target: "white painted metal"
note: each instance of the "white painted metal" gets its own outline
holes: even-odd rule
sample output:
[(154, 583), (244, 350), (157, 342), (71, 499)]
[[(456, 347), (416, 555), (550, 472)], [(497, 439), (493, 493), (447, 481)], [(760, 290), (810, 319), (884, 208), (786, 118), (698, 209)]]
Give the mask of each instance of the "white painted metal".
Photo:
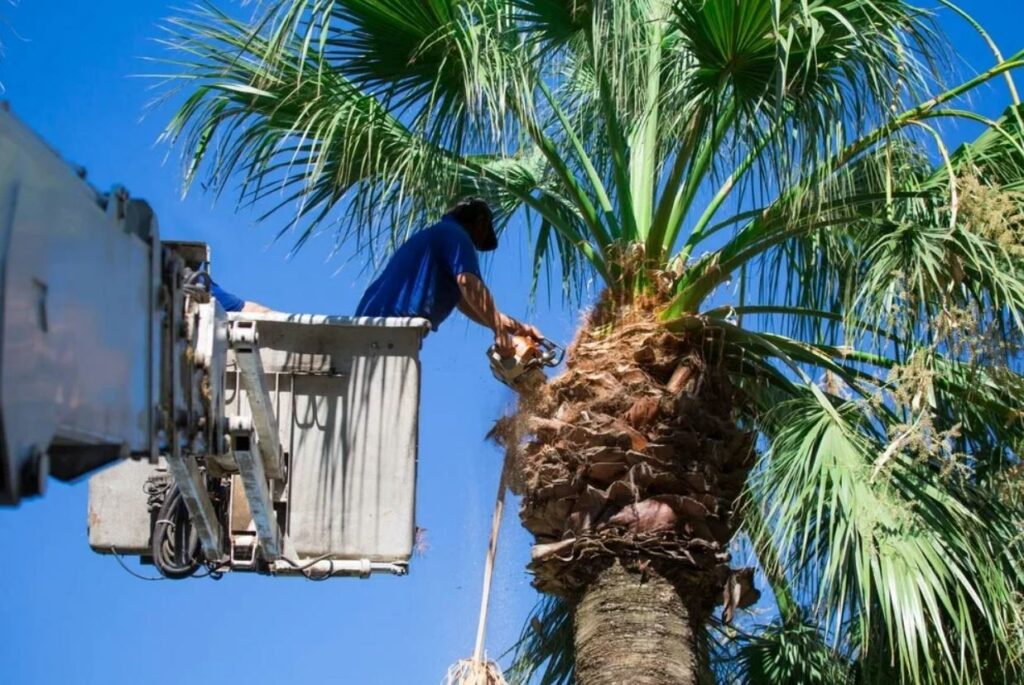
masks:
[[(232, 321), (256, 321), (262, 364), (278, 421), (281, 443), (289, 458), (286, 535), (298, 561), (321, 558), (402, 565), (410, 558), (414, 542), (415, 489), (419, 402), (419, 348), (430, 323), (421, 319), (354, 319), (342, 317), (275, 314), (231, 314)], [(249, 406), (230, 359), (226, 385), (226, 414), (250, 415)]]
[(317, 579), (336, 576), (356, 576), (362, 578), (369, 578), (372, 574), (379, 573), (402, 576), (408, 573), (407, 564), (403, 562), (372, 562), (367, 559), (350, 560), (330, 559), (315, 559), (298, 566), (282, 560), (274, 563), (275, 573), (283, 575), (300, 573), (309, 578)]
[[(248, 450), (238, 449), (215, 460), (224, 469), (242, 474), (231, 479), (229, 512), (223, 529), (205, 505), (194, 499), (202, 511), (191, 518), (208, 542), (208, 553), (229, 555), (229, 567), (236, 571), (269, 570), (275, 574), (320, 577), (382, 573), (405, 574), (414, 543), (415, 492), (419, 401), (419, 350), (430, 323), (420, 319), (352, 319), (340, 317), (277, 314), (255, 315), (231, 314), (230, 321), (254, 324), (268, 405), (276, 419), (288, 480), (284, 489), (261, 473), (262, 461), (248, 397), (241, 380), (234, 352), (228, 351), (224, 391), (224, 429), (232, 435), (249, 435)], [(116, 511), (118, 498), (133, 503), (140, 488), (139, 475), (120, 466), (98, 475), (90, 489), (90, 511)], [(134, 553), (141, 544), (138, 523), (142, 517), (136, 509), (120, 529), (115, 522), (90, 532), (90, 542), (96, 551)], [(197, 462), (188, 454), (173, 461), (176, 481), (187, 489), (203, 480), (198, 473), (184, 472)], [(281, 507), (286, 511), (283, 530), (267, 528)], [(259, 532), (265, 566), (256, 563), (254, 543)], [(229, 537), (226, 546), (216, 537), (222, 529)]]
[(281, 555), (280, 534), (261, 451), (255, 443), (259, 440), (252, 430), (233, 433), (230, 437), (232, 453), (239, 468), (249, 511), (256, 528), (264, 560), (276, 561)]
[(241, 387), (245, 390), (248, 400), (263, 466), (268, 477), (277, 480), (284, 480), (285, 475), (280, 443), (280, 433), (278, 423), (270, 402), (266, 379), (259, 355), (258, 332), (253, 321), (232, 321), (229, 338), (240, 380)]

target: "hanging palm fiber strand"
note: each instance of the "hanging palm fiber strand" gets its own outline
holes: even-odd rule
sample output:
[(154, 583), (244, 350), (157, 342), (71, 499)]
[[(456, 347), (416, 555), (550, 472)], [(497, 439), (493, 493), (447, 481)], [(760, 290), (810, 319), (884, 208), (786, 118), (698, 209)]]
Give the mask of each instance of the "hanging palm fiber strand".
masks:
[(446, 680), (446, 685), (508, 685), (499, 667), (494, 661), (486, 660), (484, 653), (484, 644), (490, 592), (497, 549), (498, 538), (503, 512), (506, 489), (506, 474), (508, 470), (508, 460), (506, 459), (502, 469), (494, 511), (484, 572), (482, 595), (475, 647), (472, 658), (460, 661), (449, 669)]

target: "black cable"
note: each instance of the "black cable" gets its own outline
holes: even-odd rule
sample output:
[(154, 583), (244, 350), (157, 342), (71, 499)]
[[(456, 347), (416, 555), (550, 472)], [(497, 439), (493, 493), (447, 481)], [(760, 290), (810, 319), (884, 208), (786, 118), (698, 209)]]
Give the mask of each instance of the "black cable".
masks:
[(163, 577), (153, 577), (140, 574), (134, 571), (126, 565), (122, 557), (113, 546), (110, 551), (117, 561), (121, 568), (131, 575), (138, 579), (146, 581), (160, 581), (168, 579)]
[[(334, 575), (334, 560), (330, 558), (332, 554), (329, 553), (308, 561), (302, 564), (283, 556), (280, 559), (285, 562), (301, 574), (308, 580), (318, 582), (328, 579)], [(312, 567), (324, 560), (328, 560), (329, 566), (327, 570), (319, 575), (314, 574)]]
[(174, 579), (182, 579), (194, 575), (202, 564), (199, 538), (191, 523), (185, 503), (179, 488), (175, 485), (167, 493), (157, 515), (157, 520), (153, 530), (151, 549), (154, 564), (164, 577)]
[(143, 491), (147, 498), (147, 508), (152, 513), (156, 513), (162, 504), (168, 492), (173, 485), (173, 481), (170, 475), (165, 473), (159, 473), (149, 477), (143, 485)]

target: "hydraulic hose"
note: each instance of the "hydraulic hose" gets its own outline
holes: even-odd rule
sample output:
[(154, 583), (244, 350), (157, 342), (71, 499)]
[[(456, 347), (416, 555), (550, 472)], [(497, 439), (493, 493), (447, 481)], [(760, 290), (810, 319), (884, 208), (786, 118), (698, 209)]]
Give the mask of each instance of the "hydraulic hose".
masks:
[(198, 570), (202, 563), (199, 538), (192, 525), (184, 500), (178, 487), (174, 486), (168, 492), (159, 510), (153, 531), (151, 549), (154, 564), (164, 577), (172, 579), (182, 579), (192, 576)]

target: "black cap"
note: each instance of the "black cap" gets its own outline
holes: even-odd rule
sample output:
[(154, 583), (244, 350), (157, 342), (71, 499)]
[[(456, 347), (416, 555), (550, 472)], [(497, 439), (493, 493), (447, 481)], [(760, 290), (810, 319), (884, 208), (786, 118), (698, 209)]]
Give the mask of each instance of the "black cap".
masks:
[[(498, 241), (493, 222), (493, 213), (489, 206), (481, 197), (470, 197), (460, 201), (449, 211), (449, 215), (461, 224), (466, 230), (471, 232), (475, 247), (480, 251), (494, 251), (498, 245)], [(472, 235), (471, 229), (480, 219), (484, 219), (484, 233), (479, 236)]]

